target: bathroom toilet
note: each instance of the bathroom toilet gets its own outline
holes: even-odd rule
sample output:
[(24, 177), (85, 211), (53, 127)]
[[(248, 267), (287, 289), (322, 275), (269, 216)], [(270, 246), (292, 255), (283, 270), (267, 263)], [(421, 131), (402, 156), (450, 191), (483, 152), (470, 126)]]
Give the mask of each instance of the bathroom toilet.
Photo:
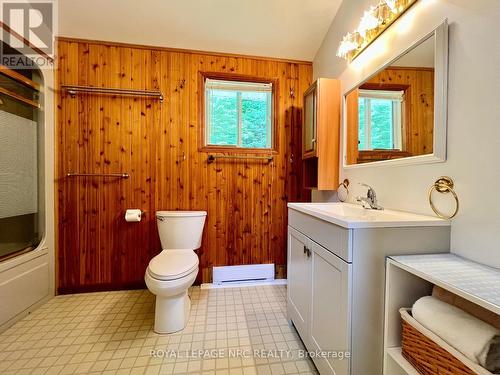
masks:
[(157, 211), (156, 216), (161, 245), (163, 250), (151, 260), (145, 274), (145, 282), (150, 292), (156, 295), (154, 331), (158, 333), (170, 333), (182, 330), (186, 325), (189, 317), (190, 301), (187, 291), (194, 282), (198, 273), (199, 258), (194, 251), (200, 247), (203, 229), (207, 213), (203, 211)]

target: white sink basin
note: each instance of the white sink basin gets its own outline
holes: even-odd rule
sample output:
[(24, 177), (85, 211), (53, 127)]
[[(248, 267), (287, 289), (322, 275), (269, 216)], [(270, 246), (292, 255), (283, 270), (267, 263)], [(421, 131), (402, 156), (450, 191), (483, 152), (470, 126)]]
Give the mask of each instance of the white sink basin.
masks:
[(288, 203), (288, 207), (290, 208), (346, 228), (364, 228), (387, 227), (404, 227), (427, 226), (449, 226), (451, 221), (441, 219), (437, 217), (409, 213), (400, 211), (388, 210), (376, 210), (366, 209), (359, 205), (344, 203)]

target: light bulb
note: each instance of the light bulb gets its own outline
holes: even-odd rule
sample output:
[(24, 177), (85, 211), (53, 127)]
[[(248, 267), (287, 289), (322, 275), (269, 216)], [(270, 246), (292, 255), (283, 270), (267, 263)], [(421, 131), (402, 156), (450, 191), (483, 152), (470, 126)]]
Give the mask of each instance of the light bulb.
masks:
[(340, 44), (336, 55), (342, 58), (346, 58), (348, 54), (352, 51), (357, 49), (358, 47), (358, 43), (354, 42), (352, 39), (352, 34), (348, 33), (343, 39)]
[(386, 4), (390, 9), (393, 13), (397, 13), (396, 0), (384, 0)]
[(365, 11), (362, 18), (361, 17), (360, 23), (357, 30), (363, 38), (365, 37), (366, 33), (366, 31), (376, 28), (379, 24), (379, 20), (373, 13), (375, 9), (373, 8), (369, 10), (371, 11)]

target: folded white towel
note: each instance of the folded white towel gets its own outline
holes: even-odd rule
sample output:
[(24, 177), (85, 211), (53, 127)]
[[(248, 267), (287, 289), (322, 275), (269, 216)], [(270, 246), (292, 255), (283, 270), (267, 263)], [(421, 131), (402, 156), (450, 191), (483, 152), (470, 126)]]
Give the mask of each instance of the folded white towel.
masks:
[(494, 336), (500, 334), (499, 330), (492, 326), (454, 306), (441, 301), (431, 296), (427, 296), (419, 299), (413, 306), (412, 313), (413, 317), (422, 325), (440, 337), (450, 345), (459, 351), (471, 360), (479, 364), (484, 367), (486, 364), (486, 359), (490, 345)]

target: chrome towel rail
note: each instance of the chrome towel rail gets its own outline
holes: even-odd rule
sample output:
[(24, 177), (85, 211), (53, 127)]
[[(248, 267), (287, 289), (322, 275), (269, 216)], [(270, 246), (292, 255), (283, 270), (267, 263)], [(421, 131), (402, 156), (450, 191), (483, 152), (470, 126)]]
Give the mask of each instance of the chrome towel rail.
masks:
[(77, 93), (93, 93), (113, 95), (125, 95), (136, 96), (151, 97), (158, 98), (162, 102), (164, 97), (161, 91), (155, 90), (143, 90), (133, 89), (111, 88), (100, 87), (84, 86), (78, 86), (62, 85), (61, 89), (66, 91), (73, 97), (75, 97)]
[(121, 178), (125, 179), (129, 178), (129, 174), (127, 173), (78, 173), (70, 172), (65, 176), (70, 177), (100, 177), (107, 178), (105, 177), (114, 178)]
[(241, 155), (216, 155), (210, 154), (212, 155), (208, 155), (207, 162), (208, 164), (212, 163), (218, 159), (248, 159), (261, 160), (265, 160), (269, 163), (273, 161), (273, 157), (272, 155), (264, 156), (255, 156), (251, 155), (247, 156)]

